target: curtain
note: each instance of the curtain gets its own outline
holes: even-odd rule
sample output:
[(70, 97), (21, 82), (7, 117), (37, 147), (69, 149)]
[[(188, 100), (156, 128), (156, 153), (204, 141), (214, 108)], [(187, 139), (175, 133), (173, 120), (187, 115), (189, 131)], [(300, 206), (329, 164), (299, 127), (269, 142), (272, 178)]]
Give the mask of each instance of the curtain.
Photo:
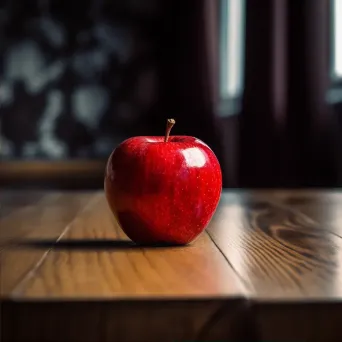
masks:
[(174, 134), (183, 134), (196, 136), (210, 146), (219, 159), (223, 172), (223, 186), (234, 186), (234, 171), (237, 165), (229, 163), (227, 156), (231, 156), (235, 150), (235, 146), (230, 145), (229, 149), (232, 153), (227, 153), (225, 144), (223, 124), (221, 119), (217, 116), (218, 94), (218, 11), (219, 1), (193, 0), (170, 2), (168, 12), (170, 13), (169, 17), (172, 23), (164, 23), (171, 30), (164, 32), (166, 40), (169, 44), (169, 48), (165, 54), (162, 77), (165, 81), (163, 88), (163, 95), (161, 99), (165, 109), (164, 117), (175, 117), (177, 123), (173, 130)]
[(337, 169), (336, 146), (334, 119), (326, 99), (329, 83), (329, 1), (323, 0), (276, 0), (266, 0), (261, 3), (257, 1), (247, 1), (246, 25), (246, 45), (245, 86), (242, 110), (240, 118), (240, 142), (239, 185), (249, 187), (275, 187), (332, 186), (336, 184)]

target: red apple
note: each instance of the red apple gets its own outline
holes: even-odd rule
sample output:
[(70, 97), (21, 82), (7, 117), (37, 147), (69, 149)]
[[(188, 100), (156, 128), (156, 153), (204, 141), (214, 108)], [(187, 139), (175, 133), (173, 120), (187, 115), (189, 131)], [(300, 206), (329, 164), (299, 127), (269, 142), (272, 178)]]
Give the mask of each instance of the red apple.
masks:
[(175, 121), (169, 118), (165, 136), (153, 137), (145, 136), (129, 138), (123, 142), (113, 151), (108, 160), (105, 175), (105, 191), (107, 200), (111, 209), (126, 235), (136, 243), (145, 244), (186, 244), (191, 242), (206, 228), (216, 209), (219, 201), (222, 188), (222, 176), (219, 163), (214, 153), (207, 145), (197, 138), (188, 136), (168, 136)]

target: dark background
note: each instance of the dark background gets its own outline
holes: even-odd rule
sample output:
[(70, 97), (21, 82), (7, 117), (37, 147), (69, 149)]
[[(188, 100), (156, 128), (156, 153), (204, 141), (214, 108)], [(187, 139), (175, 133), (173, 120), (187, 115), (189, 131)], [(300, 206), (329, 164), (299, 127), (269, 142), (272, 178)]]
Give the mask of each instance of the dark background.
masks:
[(86, 1), (82, 2), (53, 0), (49, 1), (0, 1), (0, 104), (1, 142), (0, 187), (14, 187), (101, 188), (104, 164), (109, 154), (123, 139), (135, 135), (163, 135), (167, 117), (174, 117), (177, 121), (173, 134), (195, 135), (211, 146), (221, 162), (225, 187), (339, 187), (342, 180), (340, 149), (341, 143), (342, 106), (337, 97), (333, 102), (327, 100), (332, 91), (338, 92), (340, 84), (330, 78), (331, 62), (332, 20), (330, 0), (246, 0), (244, 50), (244, 88), (238, 111), (229, 116), (219, 111), (219, 54), (220, 0), (172, 0)]

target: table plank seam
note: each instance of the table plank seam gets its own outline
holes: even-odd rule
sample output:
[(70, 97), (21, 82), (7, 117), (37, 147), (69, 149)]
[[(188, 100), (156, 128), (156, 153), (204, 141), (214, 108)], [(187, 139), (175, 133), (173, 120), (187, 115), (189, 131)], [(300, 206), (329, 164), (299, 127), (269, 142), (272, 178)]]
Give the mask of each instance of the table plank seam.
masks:
[[(43, 264), (49, 254), (54, 248), (53, 246), (47, 250), (37, 262), (22, 278), (11, 292), (11, 296), (19, 295), (23, 292), (26, 285), (30, 280), (39, 270)], [(78, 215), (84, 212), (90, 208), (93, 204), (99, 200), (100, 196), (99, 194), (94, 194), (95, 198), (91, 199), (85, 206), (75, 213), (74, 218), (69, 222), (56, 240), (57, 244), (69, 230), (72, 226), (74, 222), (78, 219)]]
[(246, 299), (248, 298), (247, 294), (250, 292), (248, 290), (250, 287), (248, 283), (237, 271), (232, 264), (229, 259), (222, 250), (208, 231), (206, 230), (205, 232), (208, 236), (211, 241), (218, 250), (220, 253), (224, 258), (239, 280), (241, 288), (242, 288), (243, 292), (243, 298)]
[[(7, 263), (7, 281), (12, 273), (20, 274), (10, 286), (5, 298), (0, 299), (0, 341), (46, 340), (81, 341), (188, 341), (192, 340), (213, 341), (268, 340), (341, 341), (340, 321), (341, 299), (341, 260), (342, 242), (340, 209), (342, 202), (342, 194), (325, 202), (319, 194), (314, 197), (299, 196), (296, 203), (294, 194), (271, 192), (265, 197), (257, 191), (227, 196), (220, 206), (212, 223), (193, 246), (177, 249), (141, 249), (137, 246), (131, 247), (130, 242), (105, 204), (105, 197), (90, 210), (85, 210), (97, 197), (97, 191), (80, 201), (82, 207), (77, 207), (59, 224), (59, 228), (51, 241), (65, 240), (58, 246), (43, 244), (43, 251), (50, 247), (43, 260), (41, 251), (23, 271), (11, 261), (26, 264), (25, 255), (20, 249), (14, 258), (9, 258), (6, 252), (0, 254), (0, 266)], [(58, 210), (42, 226), (41, 233), (52, 228), (51, 222), (59, 218)], [(67, 212), (71, 202), (62, 198), (61, 207)], [(32, 218), (36, 223), (41, 216), (40, 208)], [(24, 226), (28, 223), (25, 214), (21, 219)], [(16, 222), (8, 229), (18, 229)], [(13, 289), (20, 293), (14, 298)]]

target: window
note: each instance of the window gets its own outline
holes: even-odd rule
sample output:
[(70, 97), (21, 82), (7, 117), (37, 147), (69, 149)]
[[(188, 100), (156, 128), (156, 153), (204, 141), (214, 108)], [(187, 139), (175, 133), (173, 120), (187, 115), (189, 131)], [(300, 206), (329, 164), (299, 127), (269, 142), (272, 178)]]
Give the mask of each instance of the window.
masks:
[(342, 101), (342, 91), (341, 87), (342, 77), (342, 16), (342, 0), (331, 0), (331, 14), (330, 18), (331, 22), (331, 33), (332, 37), (331, 42), (331, 63), (330, 72), (332, 84), (332, 87), (328, 90), (326, 99), (329, 104), (340, 104)]
[(337, 79), (342, 79), (342, 0), (333, 0), (333, 12), (332, 14), (333, 18), (332, 23), (333, 21), (333, 58), (332, 73), (334, 79), (339, 78)]
[(245, 0), (221, 0), (220, 13), (220, 95), (221, 105), (219, 111), (222, 116), (227, 116), (235, 114), (239, 111), (239, 106), (243, 89), (243, 75), (244, 53), (244, 48), (245, 4)]

